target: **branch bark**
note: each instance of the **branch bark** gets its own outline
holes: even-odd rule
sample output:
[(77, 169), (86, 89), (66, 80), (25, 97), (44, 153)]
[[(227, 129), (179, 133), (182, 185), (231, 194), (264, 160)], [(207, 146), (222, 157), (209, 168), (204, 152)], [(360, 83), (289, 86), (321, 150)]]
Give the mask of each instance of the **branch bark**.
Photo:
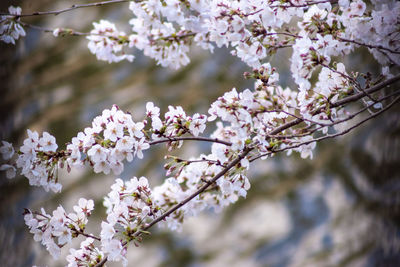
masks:
[[(354, 102), (369, 94), (373, 93), (382, 89), (389, 85), (390, 85), (400, 80), (400, 74), (399, 74), (385, 81), (363, 91), (351, 96), (342, 99), (330, 104), (330, 107), (337, 107), (342, 106), (351, 102)], [(304, 120), (299, 118), (278, 127), (270, 132), (269, 135), (273, 135), (277, 134), (281, 132), (302, 122)], [(320, 112), (324, 107), (322, 107), (314, 111), (314, 115)]]
[(149, 143), (150, 145), (154, 145), (156, 144), (169, 142), (176, 141), (193, 140), (198, 141), (211, 142), (223, 144), (227, 146), (231, 146), (232, 144), (232, 143), (215, 138), (197, 137), (170, 137), (172, 138), (167, 138), (150, 142)]
[(35, 16), (46, 15), (56, 15), (80, 8), (93, 7), (103, 6), (109, 4), (121, 3), (125, 2), (129, 2), (129, 0), (108, 0), (110, 1), (105, 1), (93, 3), (85, 4), (80, 4), (72, 5), (71, 7), (59, 10), (50, 11), (36, 12), (18, 15), (7, 13), (0, 13), (0, 15), (5, 16), (23, 17)]
[[(260, 158), (274, 154), (280, 152), (295, 148), (312, 143), (321, 141), (323, 140), (332, 138), (346, 134), (358, 127), (369, 120), (376, 117), (384, 112), (390, 108), (400, 100), (400, 97), (398, 97), (394, 100), (388, 105), (379, 111), (371, 115), (352, 126), (344, 130), (334, 134), (327, 135), (307, 141), (299, 143), (298, 144), (279, 149), (266, 153), (263, 154), (251, 159), (250, 162), (252, 162)], [(354, 117), (355, 115), (354, 116), (350, 116), (350, 119)], [(342, 122), (344, 121), (340, 121), (338, 124)], [(358, 114), (359, 112), (355, 113)]]

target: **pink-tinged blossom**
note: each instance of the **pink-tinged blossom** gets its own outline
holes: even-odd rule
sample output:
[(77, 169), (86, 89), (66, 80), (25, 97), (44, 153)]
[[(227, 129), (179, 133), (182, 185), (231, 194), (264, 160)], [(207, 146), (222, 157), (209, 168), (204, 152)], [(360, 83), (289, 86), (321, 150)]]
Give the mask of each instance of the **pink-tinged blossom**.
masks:
[(59, 206), (56, 210), (53, 211), (52, 215), (46, 213), (43, 207), (40, 212), (33, 212), (29, 210), (26, 210), (24, 216), (25, 223), (28, 227), (30, 231), (34, 236), (35, 241), (41, 242), (55, 259), (59, 258), (63, 246), (68, 243), (75, 237), (84, 231), (88, 220), (87, 218), (90, 214), (90, 212), (85, 212), (77, 207), (84, 208), (88, 210), (93, 208), (92, 204), (93, 200), (80, 199), (78, 206), (73, 207), (78, 213), (71, 213), (67, 215), (63, 207)]
[(126, 250), (127, 249), (122, 246), (121, 241), (114, 239), (110, 239), (112, 240), (103, 241), (102, 244), (102, 252), (104, 252), (107, 257), (108, 261), (115, 261), (117, 262), (122, 261), (122, 264), (124, 267), (127, 266), (128, 262), (125, 255), (126, 255)]
[(363, 15), (366, 8), (366, 4), (361, 0), (358, 0), (351, 2), (350, 7), (350, 15), (355, 16), (361, 16)]
[(194, 136), (198, 136), (199, 134), (204, 132), (205, 128), (206, 128), (207, 116), (201, 114), (195, 113), (197, 114), (194, 114), (191, 121), (190, 122), (189, 129)]
[(153, 102), (147, 102), (146, 105), (146, 115), (151, 118), (155, 117), (153, 116), (159, 117), (160, 115), (160, 109), (156, 106), (155, 106)]
[(128, 132), (129, 130), (130, 135), (140, 139), (141, 138), (144, 136), (142, 129), (144, 128), (144, 124), (142, 122), (138, 122), (136, 123), (132, 123), (128, 128)]
[(128, 46), (128, 38), (125, 33), (117, 30), (114, 24), (109, 22), (105, 20), (101, 20), (99, 23), (93, 22), (94, 29), (89, 33), (92, 34), (87, 37), (88, 41), (89, 39), (88, 47), (91, 52), (96, 55), (97, 59), (107, 61), (110, 63), (113, 62), (118, 62), (126, 59), (131, 62), (133, 61), (134, 57), (133, 55), (125, 54), (123, 50), (124, 46)]
[(55, 137), (51, 135), (47, 132), (44, 132), (42, 137), (41, 137), (39, 141), (40, 149), (41, 151), (50, 152), (54, 152), (57, 150), (58, 146), (56, 143), (56, 141)]
[(14, 166), (7, 164), (2, 164), (4, 165), (0, 165), (0, 171), (6, 171), (6, 177), (9, 179), (11, 179), (15, 177), (16, 175), (16, 168)]
[(82, 212), (87, 215), (90, 215), (92, 210), (94, 209), (94, 204), (93, 200), (90, 199), (88, 200), (84, 198), (80, 198), (78, 202), (78, 205), (74, 207), (75, 212)]
[(118, 123), (114, 123), (113, 121), (111, 121), (107, 123), (106, 128), (104, 131), (104, 138), (110, 140), (114, 142), (116, 142), (118, 138), (122, 138), (124, 133), (123, 131), (124, 127), (123, 125), (117, 122)]
[(121, 138), (117, 141), (115, 148), (120, 150), (121, 151), (133, 151), (135, 139), (133, 137), (129, 136), (125, 136)]
[(105, 161), (96, 161), (93, 167), (93, 169), (95, 173), (99, 173), (103, 172), (105, 174), (109, 174), (111, 169), (110, 164), (108, 161), (104, 160)]
[(102, 222), (101, 225), (101, 232), (100, 234), (101, 240), (107, 241), (111, 240), (114, 236), (116, 232), (112, 224), (106, 222)]
[(70, 249), (70, 253), (66, 258), (66, 259), (68, 263), (67, 267), (89, 266), (94, 266), (100, 261), (104, 258), (104, 253), (98, 249), (95, 245), (95, 240), (92, 238), (87, 238), (86, 240), (82, 241), (80, 245), (80, 249), (77, 250), (72, 248)]
[(95, 145), (89, 149), (87, 153), (91, 160), (96, 163), (96, 162), (105, 161), (107, 157), (107, 150), (100, 145), (98, 144)]
[(2, 146), (0, 148), (0, 153), (1, 153), (4, 160), (8, 160), (11, 159), (14, 154), (14, 149), (11, 143), (4, 141), (2, 141)]
[(135, 143), (135, 155), (140, 159), (144, 158), (143, 157), (143, 152), (141, 151), (148, 149), (150, 147), (149, 143), (144, 139), (146, 138), (143, 138), (136, 142)]
[(19, 21), (18, 15), (21, 15), (21, 8), (19, 7), (9, 6), (8, 10), (11, 15), (0, 16), (0, 40), (6, 43), (10, 43), (15, 44), (15, 41), (18, 40), (21, 36), (25, 36), (26, 34), (24, 29)]
[[(110, 165), (109, 165), (114, 175), (118, 175), (122, 173), (124, 169), (124, 164), (122, 162), (118, 161), (112, 161), (111, 159)], [(129, 161), (129, 159), (127, 156), (127, 161)]]

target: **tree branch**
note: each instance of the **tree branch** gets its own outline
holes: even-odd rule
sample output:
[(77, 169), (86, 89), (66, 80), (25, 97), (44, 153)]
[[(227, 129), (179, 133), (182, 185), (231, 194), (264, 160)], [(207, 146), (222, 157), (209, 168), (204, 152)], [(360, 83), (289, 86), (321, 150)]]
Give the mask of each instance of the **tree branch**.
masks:
[(231, 146), (233, 144), (230, 142), (224, 141), (217, 138), (196, 137), (195, 137), (171, 137), (163, 139), (162, 139), (150, 142), (148, 143), (151, 145), (162, 143), (177, 141), (192, 140), (198, 141), (211, 142), (223, 144), (227, 146)]
[(374, 118), (381, 114), (390, 108), (397, 102), (399, 102), (400, 98), (400, 96), (399, 96), (388, 105), (384, 108), (377, 112), (371, 115), (352, 126), (346, 129), (335, 134), (332, 134), (324, 136), (307, 141), (299, 143), (298, 144), (279, 149), (266, 153), (263, 154), (251, 159), (250, 162), (252, 162), (262, 157), (268, 156), (273, 154), (291, 149), (295, 148), (315, 142), (319, 142), (319, 141), (332, 138), (346, 134), (358, 127), (362, 124), (373, 118)]
[(185, 199), (170, 209), (162, 215), (159, 217), (155, 219), (144, 227), (143, 230), (146, 230), (150, 228), (154, 225), (170, 215), (178, 209), (185, 205), (187, 203), (198, 195), (203, 192), (211, 185), (215, 182), (221, 177), (225, 174), (233, 167), (241, 161), (253, 148), (245, 148), (241, 154), (221, 171), (210, 180), (208, 181), (201, 187), (195, 192)]
[[(142, 230), (146, 231), (147, 230), (159, 222), (163, 220), (177, 210), (186, 204), (194, 198), (203, 192), (211, 185), (224, 175), (232, 168), (242, 160), (253, 148), (245, 148), (241, 154), (221, 171), (210, 180), (205, 182), (206, 183), (202, 186), (195, 192), (173, 207), (169, 209), (169, 210), (159, 217), (155, 219), (145, 226)], [(107, 257), (105, 257), (102, 261), (95, 265), (95, 267), (100, 267), (104, 265), (107, 261)], [(140, 231), (137, 231), (134, 236), (137, 237), (142, 234)]]
[(102, 240), (98, 237), (91, 234), (88, 234), (82, 231), (77, 231), (76, 233), (80, 235), (82, 235), (89, 238), (92, 238), (98, 241), (100, 241)]
[(97, 3), (82, 4), (72, 5), (71, 7), (59, 10), (51, 11), (36, 12), (25, 14), (18, 15), (7, 13), (0, 13), (0, 15), (4, 16), (23, 17), (35, 16), (44, 15), (56, 15), (80, 8), (93, 7), (103, 6), (109, 4), (121, 3), (125, 2), (129, 2), (129, 0), (108, 0), (110, 1), (95, 2)]
[[(399, 74), (395, 76), (367, 89), (364, 90), (365, 92), (370, 94), (380, 90), (400, 80), (400, 74)], [(335, 102), (330, 105), (330, 107), (337, 107), (342, 106), (348, 103), (353, 102), (360, 99), (367, 95), (363, 92), (360, 92), (356, 94), (342, 99)]]
[(338, 38), (339, 41), (352, 43), (360, 46), (364, 46), (371, 49), (384, 50), (390, 53), (396, 54), (400, 54), (400, 51), (393, 50), (389, 48), (381, 46), (382, 45), (373, 45), (359, 42), (355, 40), (352, 40), (344, 38)]
[(295, 8), (308, 7), (312, 5), (326, 3), (331, 3), (333, 4), (339, 2), (336, 0), (323, 0), (319, 1), (306, 1), (306, 3), (304, 4), (299, 4), (301, 5), (294, 4), (290, 1), (288, 1), (288, 4), (290, 5), (273, 5), (269, 7), (272, 8)]
[[(392, 84), (400, 80), (400, 74), (391, 78), (368, 89), (365, 89), (364, 91), (342, 99), (330, 104), (330, 107), (337, 107), (342, 106), (348, 103), (356, 101), (360, 99), (365, 96), (366, 96), (366, 92), (367, 93), (371, 94), (372, 93), (380, 90), (391, 84)], [(287, 129), (303, 122), (303, 120), (301, 119), (296, 119), (278, 127), (267, 134), (271, 135), (275, 135)], [(325, 106), (319, 108), (313, 112), (314, 115), (320, 112)]]
[[(29, 28), (45, 32), (49, 33), (53, 33), (54, 29), (47, 28), (31, 24), (21, 21), (19, 21), (19, 25), (20, 24), (28, 28)], [(87, 33), (76, 31), (72, 29), (63, 28), (64, 31), (67, 32), (66, 35), (77, 36), (84, 36), (91, 35), (91, 33)]]

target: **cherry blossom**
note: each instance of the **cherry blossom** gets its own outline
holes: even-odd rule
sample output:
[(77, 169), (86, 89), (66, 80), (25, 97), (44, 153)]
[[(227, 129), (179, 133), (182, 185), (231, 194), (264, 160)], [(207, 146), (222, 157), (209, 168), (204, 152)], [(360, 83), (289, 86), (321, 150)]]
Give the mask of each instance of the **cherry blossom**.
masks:
[(94, 28), (91, 32), (91, 35), (86, 38), (89, 40), (88, 47), (91, 52), (96, 55), (97, 59), (107, 61), (110, 63), (113, 62), (118, 62), (125, 59), (129, 61), (133, 61), (134, 57), (133, 55), (125, 54), (123, 50), (124, 46), (126, 46), (128, 42), (128, 36), (123, 32), (119, 32), (116, 28), (114, 24), (106, 20), (102, 20), (98, 23), (94, 22), (93, 24)]
[(2, 141), (2, 146), (0, 148), (0, 153), (1, 153), (4, 160), (8, 160), (11, 159), (14, 154), (14, 149), (11, 143), (4, 141)]
[(19, 39), (21, 37), (19, 36), (24, 36), (26, 35), (25, 31), (21, 25), (19, 21), (18, 15), (21, 15), (21, 8), (19, 7), (9, 6), (8, 10), (11, 15), (7, 16), (1, 16), (0, 19), (0, 40), (6, 43), (10, 43), (15, 44), (15, 41)]
[(29, 210), (25, 211), (24, 216), (25, 224), (29, 227), (30, 231), (34, 236), (35, 241), (41, 242), (53, 257), (57, 259), (60, 255), (62, 247), (71, 241), (71, 239), (79, 235), (85, 235), (84, 231), (87, 223), (87, 218), (93, 209), (93, 200), (88, 200), (81, 198), (79, 201), (79, 206), (74, 206), (75, 213), (71, 213), (67, 214), (63, 207), (59, 206), (56, 210), (53, 211), (52, 215), (47, 214), (42, 207), (41, 212), (33, 212)]
[(9, 179), (14, 178), (16, 175), (16, 168), (13, 166), (8, 164), (4, 164), (0, 166), (0, 171), (6, 171), (6, 177)]
[[(9, 179), (16, 175), (17, 170), (28, 179), (31, 185), (41, 186), (47, 191), (59, 192), (62, 186), (57, 175), (57, 169), (90, 166), (95, 173), (119, 175), (123, 172), (125, 163), (144, 158), (152, 145), (165, 143), (169, 151), (180, 148), (185, 140), (207, 141), (212, 143), (207, 153), (185, 159), (167, 154), (166, 175), (163, 184), (151, 188), (147, 177), (133, 177), (127, 181), (117, 178), (103, 201), (107, 213), (98, 230), (100, 237), (84, 232), (94, 205), (93, 201), (81, 198), (68, 215), (61, 205), (49, 215), (43, 209), (39, 212), (25, 211), (24, 220), (35, 240), (42, 243), (53, 257), (59, 257), (62, 247), (78, 236), (86, 236), (78, 250), (72, 249), (67, 257), (68, 266), (94, 265), (106, 261), (116, 261), (128, 266), (127, 249), (131, 242), (137, 245), (153, 224), (179, 231), (187, 218), (209, 209), (219, 212), (225, 207), (245, 197), (251, 186), (247, 173), (253, 160), (272, 158), (277, 152), (298, 153), (302, 159), (313, 159), (316, 141), (341, 135), (353, 129), (349, 127), (344, 132), (335, 131), (337, 126), (348, 121), (367, 110), (373, 113), (366, 120), (378, 115), (397, 101), (386, 104), (380, 90), (399, 79), (398, 75), (392, 74), (400, 63), (400, 38), (398, 26), (400, 19), (400, 1), (374, 1), (367, 5), (363, 0), (317, 1), (297, 0), (293, 1), (252, 0), (246, 1), (211, 0), (167, 1), (145, 0), (129, 2), (131, 34), (118, 31), (114, 23), (104, 20), (93, 23), (94, 28), (87, 37), (89, 50), (100, 60), (115, 62), (135, 59), (127, 50), (136, 48), (162, 66), (177, 69), (190, 63), (190, 50), (193, 44), (211, 52), (217, 47), (227, 47), (233, 55), (248, 65), (252, 69), (244, 74), (245, 78), (254, 79), (254, 87), (229, 89), (209, 106), (207, 115), (198, 113), (190, 115), (180, 106), (169, 106), (164, 112), (152, 102), (147, 102), (144, 119), (138, 121), (115, 105), (94, 118), (89, 126), (76, 134), (64, 148), (60, 147), (53, 136), (46, 132), (40, 136), (38, 132), (27, 130), (27, 137), (15, 155), (13, 145), (3, 140), (0, 152), (5, 162), (0, 167)], [(351, 55), (360, 47), (366, 47), (382, 68), (381, 75), (360, 74), (344, 65), (347, 55)], [(25, 33), (20, 20), (21, 8), (9, 7), (9, 15), (1, 17), (0, 40), (13, 43)], [(267, 61), (281, 49), (287, 49), (289, 55), (290, 75), (294, 83), (292, 87), (281, 87), (279, 72)], [(358, 100), (363, 107), (354, 114), (345, 105)], [(52, 30), (54, 37), (73, 33), (62, 28)], [(216, 127), (210, 137), (201, 136), (213, 121)]]
[(77, 250), (73, 248), (70, 249), (70, 253), (66, 258), (68, 262), (68, 267), (85, 266), (93, 266), (99, 262), (104, 258), (104, 253), (97, 248), (94, 243), (95, 239), (89, 237), (85, 240), (81, 242), (80, 247), (81, 248)]

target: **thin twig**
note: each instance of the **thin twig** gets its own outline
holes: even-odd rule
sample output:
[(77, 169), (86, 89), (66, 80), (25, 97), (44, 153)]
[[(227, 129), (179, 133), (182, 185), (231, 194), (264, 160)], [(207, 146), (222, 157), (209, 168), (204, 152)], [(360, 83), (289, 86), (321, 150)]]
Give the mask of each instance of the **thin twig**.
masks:
[(80, 4), (72, 5), (71, 7), (59, 10), (51, 11), (36, 12), (18, 15), (7, 13), (0, 13), (0, 15), (4, 16), (23, 17), (35, 16), (46, 15), (57, 15), (73, 10), (81, 8), (91, 7), (102, 6), (109, 4), (121, 3), (125, 2), (129, 2), (129, 0), (108, 0), (110, 1), (105, 1), (93, 3), (85, 4)]
[(280, 152), (295, 148), (312, 143), (321, 141), (323, 140), (332, 138), (346, 134), (358, 127), (362, 124), (371, 119), (374, 118), (390, 108), (397, 102), (400, 100), (400, 96), (397, 98), (384, 108), (377, 112), (371, 115), (352, 126), (346, 129), (335, 134), (332, 134), (324, 136), (307, 141), (299, 143), (295, 145), (290, 146), (280, 149), (275, 150), (270, 152), (259, 155), (256, 157), (251, 159), (250, 162), (252, 162), (260, 158), (274, 154)]
[[(367, 89), (365, 89), (366, 93), (370, 94), (380, 90), (400, 80), (400, 74), (399, 74), (395, 76)], [(360, 92), (356, 94), (342, 99), (335, 102), (330, 105), (330, 107), (337, 107), (342, 106), (348, 103), (353, 102), (360, 99), (365, 96), (365, 92)]]
[(229, 170), (241, 161), (252, 149), (253, 148), (245, 148), (241, 154), (221, 171), (210, 180), (209, 180), (201, 187), (198, 190), (170, 209), (165, 213), (159, 217), (155, 219), (144, 227), (143, 230), (146, 230), (150, 228), (157, 223), (161, 221), (183, 206), (187, 203), (205, 190), (211, 185), (216, 182), (219, 178), (226, 174)]
[(334, 3), (339, 2), (336, 0), (324, 0), (320, 1), (308, 1), (304, 4), (299, 4), (301, 5), (294, 4), (290, 1), (289, 0), (289, 5), (273, 5), (269, 7), (271, 8), (295, 8), (308, 7), (312, 5), (320, 4), (325, 3)]
[(203, 159), (195, 160), (188, 160), (180, 159), (180, 160), (185, 162), (189, 164), (196, 163), (207, 162), (211, 164), (216, 164), (214, 165), (225, 167), (218, 161), (205, 158), (201, 158)]
[(326, 64), (321, 63), (320, 65), (324, 67), (329, 69), (331, 71), (340, 75), (347, 80), (355, 85), (355, 87), (361, 91), (366, 94), (366, 95), (371, 101), (375, 102), (378, 101), (374, 99), (369, 93), (365, 91), (365, 89), (361, 87), (358, 81), (352, 77), (333, 68)]
[[(359, 93), (349, 96), (330, 104), (330, 107), (337, 107), (342, 106), (351, 102), (354, 102), (360, 99), (365, 96), (365, 92), (359, 92)], [(399, 74), (385, 81), (365, 90), (366, 92), (370, 94), (374, 92), (378, 91), (384, 88), (389, 85), (394, 83), (400, 80), (400, 74)], [(301, 119), (296, 119), (278, 127), (267, 134), (271, 135), (275, 135), (304, 121)], [(320, 112), (326, 106), (322, 106), (314, 111), (313, 114), (316, 114)]]
[(359, 42), (359, 41), (347, 39), (345, 38), (338, 38), (339, 41), (347, 42), (356, 44), (357, 45), (364, 46), (368, 48), (382, 50), (388, 51), (390, 53), (396, 54), (400, 54), (400, 51), (393, 50), (389, 48), (381, 46), (382, 45), (373, 45)]
[(196, 137), (195, 137), (169, 137), (167, 138), (158, 140), (150, 142), (148, 143), (151, 145), (155, 145), (155, 144), (171, 142), (178, 141), (190, 140), (201, 141), (218, 143), (223, 144), (229, 146), (233, 145), (232, 144), (231, 142), (224, 141), (217, 138)]
[(98, 241), (100, 241), (102, 240), (98, 237), (91, 234), (89, 234), (82, 232), (77, 231), (77, 234), (82, 235), (89, 238), (92, 238)]
[[(49, 33), (53, 33), (54, 31), (54, 29), (47, 28), (35, 25), (21, 21), (19, 21), (19, 25), (20, 24), (28, 28), (29, 28), (45, 32)], [(65, 31), (63, 32), (67, 32), (66, 35), (77, 36), (84, 36), (91, 35), (91, 33), (87, 33), (76, 31), (72, 29), (62, 28)]]

